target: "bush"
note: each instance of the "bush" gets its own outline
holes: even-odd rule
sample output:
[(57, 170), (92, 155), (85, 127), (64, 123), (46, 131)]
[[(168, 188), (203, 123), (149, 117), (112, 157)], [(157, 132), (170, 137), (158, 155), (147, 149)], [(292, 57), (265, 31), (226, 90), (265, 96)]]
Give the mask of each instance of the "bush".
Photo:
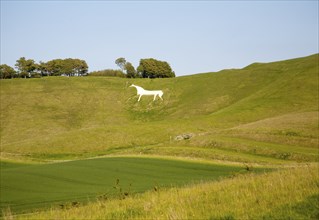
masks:
[(96, 76), (113, 77), (124, 77), (126, 76), (121, 70), (105, 69), (107, 70), (95, 71), (91, 72), (87, 75), (90, 76)]

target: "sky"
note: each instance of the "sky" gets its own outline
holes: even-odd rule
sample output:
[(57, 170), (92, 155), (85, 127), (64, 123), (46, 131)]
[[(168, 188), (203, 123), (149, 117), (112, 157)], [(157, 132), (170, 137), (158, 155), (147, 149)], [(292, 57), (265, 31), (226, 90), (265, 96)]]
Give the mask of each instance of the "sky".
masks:
[(139, 64), (140, 59), (151, 58), (168, 62), (177, 76), (187, 75), (206, 72), (215, 72), (223, 69), (242, 68), (254, 62), (270, 62), (306, 56), (318, 53), (318, 0), (310, 1), (304, 0), (296, 1), (159, 1), (53, 1), (1, 0), (1, 64), (6, 64), (13, 67), (20, 57), (46, 62), (53, 59), (77, 58), (85, 60), (89, 67), (89, 71), (94, 71), (106, 69), (118, 69), (115, 63), (116, 58), (123, 57), (136, 68)]

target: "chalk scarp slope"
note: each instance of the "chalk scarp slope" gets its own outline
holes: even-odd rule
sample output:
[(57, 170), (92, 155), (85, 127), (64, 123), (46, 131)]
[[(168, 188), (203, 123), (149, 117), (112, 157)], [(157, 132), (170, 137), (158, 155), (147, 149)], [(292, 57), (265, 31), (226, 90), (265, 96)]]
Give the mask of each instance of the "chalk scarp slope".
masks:
[[(119, 151), (140, 146), (152, 146), (160, 144), (168, 145), (175, 136), (185, 133), (192, 133), (196, 134), (209, 133), (222, 134), (225, 130), (234, 131), (225, 135), (232, 135), (239, 131), (234, 128), (269, 119), (275, 123), (279, 120), (284, 124), (292, 120), (290, 116), (303, 118), (309, 116), (306, 121), (295, 119), (303, 129), (302, 133), (295, 125), (291, 130), (268, 127), (267, 134), (273, 133), (292, 134), (297, 133), (307, 138), (317, 139), (314, 133), (318, 128), (313, 125), (318, 111), (318, 53), (311, 56), (284, 61), (269, 63), (256, 63), (241, 69), (233, 69), (212, 73), (207, 73), (167, 79), (133, 79), (90, 77), (69, 78), (63, 77), (50, 77), (38, 79), (27, 79), (1, 80), (1, 152), (28, 155), (40, 157), (55, 157), (91, 156), (103, 154), (111, 154), (115, 151)], [(128, 86), (133, 83), (148, 89), (160, 89), (164, 91), (163, 100), (152, 101), (153, 97), (143, 97), (138, 103), (135, 89)], [(297, 145), (303, 140), (295, 135)], [(250, 131), (259, 130), (250, 126)]]

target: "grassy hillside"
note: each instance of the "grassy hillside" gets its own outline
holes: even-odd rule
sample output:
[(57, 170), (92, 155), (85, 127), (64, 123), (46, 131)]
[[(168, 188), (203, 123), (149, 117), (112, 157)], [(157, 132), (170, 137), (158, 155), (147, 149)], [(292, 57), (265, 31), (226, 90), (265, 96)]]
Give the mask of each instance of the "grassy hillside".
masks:
[[(66, 78), (50, 77), (30, 80), (18, 79), (1, 81), (1, 152), (8, 154), (21, 154), (25, 156), (45, 158), (49, 157), (54, 158), (108, 154), (129, 149), (140, 154), (136, 147), (152, 147), (156, 154), (166, 153), (158, 145), (165, 143), (165, 147), (186, 144), (172, 141), (175, 136), (185, 133), (192, 133), (196, 135), (205, 135), (206, 142), (197, 141), (195, 146), (207, 146), (217, 136), (232, 136), (264, 142), (307, 147), (309, 151), (317, 146), (318, 116), (318, 54), (308, 57), (266, 64), (253, 64), (245, 68), (169, 79), (130, 79), (93, 77), (85, 78)], [(132, 83), (139, 85), (147, 89), (164, 89), (164, 101), (157, 100), (153, 102), (151, 97), (142, 97), (141, 102), (137, 102), (136, 89), (127, 87)], [(272, 121), (282, 125), (287, 124), (290, 126), (268, 126)]]
[[(244, 68), (166, 79), (134, 79), (95, 77), (49, 77), (37, 79), (25, 79), (1, 80), (1, 124), (0, 129), (1, 205), (4, 216), (10, 219), (13, 213), (59, 204), (64, 204), (93, 199), (93, 203), (86, 206), (62, 210), (41, 213), (30, 218), (96, 218), (114, 217), (146, 218), (153, 212), (153, 217), (176, 218), (268, 218), (287, 216), (294, 218), (311, 218), (318, 216), (318, 207), (314, 205), (318, 196), (318, 166), (319, 159), (318, 144), (319, 120), (318, 107), (319, 97), (318, 88), (319, 54), (307, 57), (270, 63), (255, 63)], [(133, 194), (124, 200), (112, 197), (111, 202), (95, 201), (98, 196), (113, 188), (117, 177), (125, 186), (134, 181), (132, 191), (145, 193), (139, 195)], [(135, 89), (128, 86), (133, 83), (148, 89), (160, 89), (164, 91), (163, 100), (153, 101), (153, 97), (144, 97), (138, 103)], [(237, 176), (239, 172), (269, 168), (298, 167), (297, 169), (280, 170), (271, 174)], [(171, 190), (165, 189), (159, 194), (144, 192), (154, 187), (146, 184), (160, 176), (159, 185), (179, 187)], [(231, 210), (225, 207), (234, 196), (240, 200), (247, 194), (251, 195)], [(211, 181), (222, 176), (234, 177), (205, 184), (194, 184), (201, 180)], [(221, 188), (224, 184), (230, 188), (229, 192)], [(105, 212), (105, 206), (113, 207), (109, 212)], [(52, 193), (56, 185), (59, 193)], [(260, 192), (266, 187), (268, 194)], [(214, 198), (221, 198), (216, 205)], [(306, 212), (297, 211), (305, 207)], [(218, 210), (215, 214), (207, 210)], [(178, 203), (187, 205), (182, 208)], [(192, 183), (189, 187), (180, 187)], [(252, 196), (258, 192), (259, 197)], [(42, 187), (35, 183), (43, 183)]]

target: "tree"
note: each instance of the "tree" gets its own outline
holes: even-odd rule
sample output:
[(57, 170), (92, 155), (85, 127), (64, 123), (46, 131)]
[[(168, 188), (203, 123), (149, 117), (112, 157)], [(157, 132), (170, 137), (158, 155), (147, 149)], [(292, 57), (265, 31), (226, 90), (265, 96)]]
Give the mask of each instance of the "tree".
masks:
[(30, 59), (26, 60), (25, 57), (21, 57), (20, 59), (16, 61), (15, 67), (16, 67), (18, 71), (18, 75), (25, 78), (27, 77), (31, 77), (31, 76), (33, 72), (36, 68), (36, 65), (34, 60)]
[(60, 59), (53, 59), (55, 60), (51, 60), (46, 63), (46, 69), (48, 73), (48, 75), (55, 76), (60, 76), (62, 73), (62, 60)]
[(38, 65), (37, 63), (36, 71), (37, 70), (41, 76), (48, 76), (49, 74), (47, 67), (47, 64), (44, 62), (40, 61)]
[(75, 61), (73, 59), (69, 58), (67, 59), (65, 59), (61, 61), (61, 73), (68, 76), (74, 76), (75, 72)]
[(87, 75), (88, 71), (88, 66), (86, 62), (86, 61), (78, 59), (66, 58), (68, 59), (56, 59), (49, 61), (43, 65), (48, 75), (58, 76), (62, 75), (71, 76), (80, 76)]
[(3, 79), (13, 78), (15, 75), (16, 71), (11, 67), (5, 64), (1, 64), (3, 65), (0, 65), (0, 78)]
[(124, 73), (125, 68), (126, 60), (126, 59), (122, 57), (117, 59), (116, 58), (115, 62), (121, 69)]
[(137, 73), (133, 65), (129, 62), (128, 61), (125, 65), (126, 74), (127, 78), (134, 78), (138, 77)]
[(141, 58), (139, 67), (137, 69), (138, 74), (142, 76), (144, 78), (164, 78), (175, 77), (175, 74), (168, 63), (164, 61), (161, 61), (151, 58), (147, 59), (142, 59)]
[(86, 62), (86, 61), (78, 59), (73, 59), (73, 65), (74, 71), (77, 76), (81, 76), (89, 74), (88, 73), (88, 66)]

